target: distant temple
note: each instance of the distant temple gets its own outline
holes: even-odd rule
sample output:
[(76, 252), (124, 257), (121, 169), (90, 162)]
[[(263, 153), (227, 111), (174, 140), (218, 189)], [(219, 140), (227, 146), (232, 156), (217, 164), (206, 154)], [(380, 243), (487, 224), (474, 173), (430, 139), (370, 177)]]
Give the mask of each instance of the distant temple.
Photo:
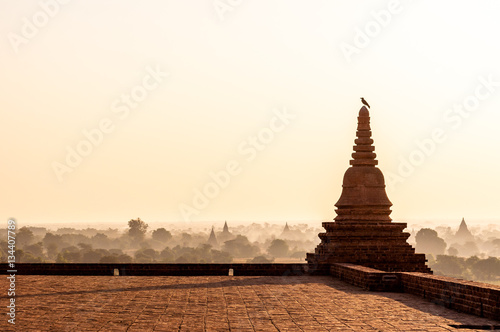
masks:
[(234, 236), (229, 230), (228, 225), (226, 220), (223, 227), (223, 231), (218, 235), (219, 242), (221, 245), (226, 241), (230, 240), (234, 238)]
[(219, 245), (214, 231), (214, 227), (212, 225), (212, 228), (208, 241), (206, 242), (214, 248), (217, 248)]
[(464, 219), (465, 218), (463, 218), (460, 225), (458, 230), (455, 235), (453, 240), (459, 244), (463, 244), (467, 242), (474, 241), (474, 237), (471, 232), (470, 232)]
[(333, 263), (351, 263), (391, 272), (395, 271), (418, 272), (432, 272), (425, 264), (425, 254), (416, 254), (414, 249), (406, 241), (410, 235), (402, 231), (406, 228), (406, 223), (394, 223), (389, 216), (391, 212), (390, 208), (392, 204), (386, 195), (384, 177), (380, 169), (375, 167), (378, 163), (374, 149), (371, 133), (369, 110), (363, 106), (359, 111), (357, 131), (357, 136), (350, 166), (344, 174), (342, 195), (335, 205), (337, 215), (334, 222), (324, 222), (323, 226), (327, 231), (319, 234), (321, 241), (313, 253), (308, 253), (306, 259), (311, 269), (322, 269)]
[(288, 224), (287, 222), (280, 236), (281, 237), (287, 237), (290, 233), (291, 231), (288, 225)]

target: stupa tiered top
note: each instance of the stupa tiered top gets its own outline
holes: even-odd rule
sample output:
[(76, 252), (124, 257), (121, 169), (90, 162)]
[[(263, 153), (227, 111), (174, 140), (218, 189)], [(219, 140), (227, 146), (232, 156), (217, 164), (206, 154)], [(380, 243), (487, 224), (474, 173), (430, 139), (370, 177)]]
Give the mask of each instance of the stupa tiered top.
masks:
[(375, 150), (371, 136), (370, 118), (368, 109), (364, 105), (360, 110), (358, 118), (357, 137), (355, 141), (356, 145), (354, 147), (354, 153), (352, 154), (353, 160), (350, 161), (350, 164), (354, 166), (374, 166), (378, 164), (375, 153), (372, 152)]
[(330, 263), (352, 263), (386, 271), (431, 272), (425, 264), (426, 260), (424, 254), (415, 254), (414, 249), (406, 241), (410, 234), (402, 232), (406, 227), (406, 223), (394, 223), (389, 216), (391, 212), (390, 208), (392, 204), (386, 194), (384, 177), (377, 165), (375, 150), (371, 136), (370, 117), (368, 110), (364, 105), (359, 112), (354, 151), (350, 165), (344, 175), (341, 196), (336, 204), (336, 211), (337, 215), (334, 222), (323, 222), (326, 232), (319, 234), (321, 241), (313, 254), (307, 254), (307, 261), (312, 269), (326, 269)]
[(391, 212), (390, 208), (392, 204), (389, 200), (385, 191), (385, 184), (384, 177), (379, 168), (375, 167), (378, 163), (374, 151), (373, 140), (371, 137), (370, 118), (368, 109), (363, 106), (359, 112), (357, 129), (353, 157), (350, 161), (351, 167), (347, 169), (344, 176), (341, 197), (335, 205), (338, 209), (336, 210), (337, 214), (335, 221), (353, 221), (390, 222), (391, 218), (389, 216)]

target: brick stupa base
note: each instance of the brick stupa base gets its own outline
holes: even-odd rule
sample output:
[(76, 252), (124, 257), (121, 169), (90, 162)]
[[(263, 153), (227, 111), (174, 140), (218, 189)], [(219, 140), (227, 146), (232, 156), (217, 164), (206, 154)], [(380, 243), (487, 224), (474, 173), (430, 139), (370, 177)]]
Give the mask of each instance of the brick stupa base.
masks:
[(318, 234), (321, 240), (314, 253), (307, 254), (307, 259), (310, 269), (327, 269), (331, 263), (351, 263), (391, 272), (417, 272), (432, 273), (426, 265), (425, 254), (416, 254), (414, 248), (406, 242), (410, 234), (403, 232), (406, 227), (406, 223), (394, 223), (389, 216), (391, 212), (390, 208), (392, 204), (389, 200), (385, 191), (385, 179), (379, 168), (375, 167), (378, 163), (371, 138), (370, 119), (367, 107), (362, 107), (359, 112), (356, 145), (350, 163), (352, 167), (348, 168), (343, 178), (343, 190), (340, 198), (336, 205), (337, 216), (334, 222), (323, 222), (326, 232)]

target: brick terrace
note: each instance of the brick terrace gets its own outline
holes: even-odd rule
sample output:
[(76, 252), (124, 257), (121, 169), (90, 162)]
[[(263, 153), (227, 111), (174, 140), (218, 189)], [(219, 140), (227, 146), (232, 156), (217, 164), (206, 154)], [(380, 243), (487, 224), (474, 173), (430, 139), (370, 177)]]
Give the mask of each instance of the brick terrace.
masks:
[[(19, 275), (16, 280), (17, 302), (16, 331), (311, 331), (349, 330), (388, 331), (456, 331), (448, 324), (469, 325), (498, 325), (500, 322), (456, 312), (434, 304), (414, 295), (399, 293), (383, 293), (366, 291), (328, 276), (233, 276), (118, 276), (34, 276)], [(7, 315), (1, 314), (0, 331), (15, 331), (7, 321)], [(0, 305), (6, 313), (7, 298), (6, 294), (0, 297)], [(5, 275), (0, 282), (0, 289), (8, 289)]]

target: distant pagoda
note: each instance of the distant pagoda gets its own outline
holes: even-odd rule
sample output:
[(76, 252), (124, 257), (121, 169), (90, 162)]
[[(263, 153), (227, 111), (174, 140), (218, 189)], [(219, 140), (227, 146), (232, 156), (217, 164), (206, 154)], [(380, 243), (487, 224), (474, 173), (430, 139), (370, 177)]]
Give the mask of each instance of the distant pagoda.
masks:
[(337, 215), (334, 222), (326, 222), (322, 224), (326, 231), (318, 235), (321, 240), (314, 253), (308, 253), (306, 258), (311, 269), (322, 269), (333, 263), (351, 263), (386, 271), (426, 272), (432, 273), (426, 265), (425, 254), (416, 254), (414, 248), (405, 241), (411, 235), (402, 231), (407, 227), (406, 223), (394, 223), (389, 216), (391, 212), (390, 208), (392, 204), (386, 195), (384, 177), (380, 169), (374, 166), (378, 165), (371, 135), (369, 110), (363, 106), (359, 111), (357, 131), (357, 136), (350, 166), (344, 174), (342, 195), (335, 205)]
[(212, 228), (208, 241), (206, 242), (214, 248), (217, 248), (219, 245), (214, 231), (214, 227), (212, 225)]
[(223, 231), (218, 235), (218, 239), (221, 245), (225, 242), (234, 238), (234, 236), (229, 230), (228, 225), (226, 220), (223, 227)]
[(290, 229), (287, 222), (286, 223), (286, 224), (282, 232), (282, 235), (286, 235), (290, 233)]
[(468, 228), (464, 219), (463, 217), (460, 225), (459, 228), (454, 237), (454, 240), (459, 243), (463, 244), (474, 240), (474, 237)]
[(223, 228), (223, 234), (230, 235), (229, 229), (228, 228), (227, 221), (225, 221)]

